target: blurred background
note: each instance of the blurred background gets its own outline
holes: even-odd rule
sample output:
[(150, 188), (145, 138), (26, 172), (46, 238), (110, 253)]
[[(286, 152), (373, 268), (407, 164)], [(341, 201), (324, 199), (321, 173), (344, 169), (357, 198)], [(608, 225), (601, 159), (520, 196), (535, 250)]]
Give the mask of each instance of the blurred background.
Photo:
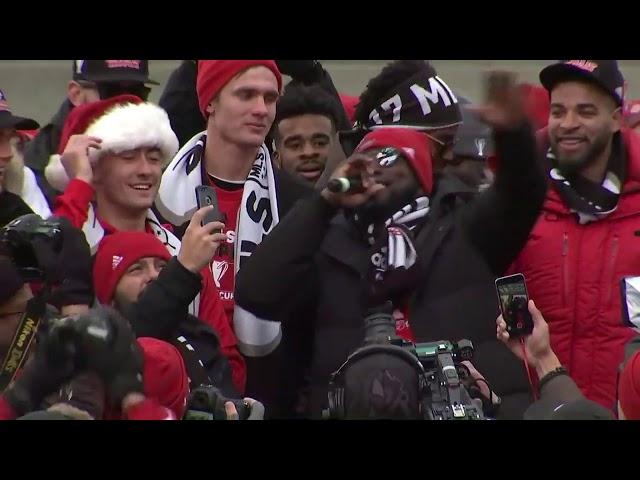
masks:
[[(65, 95), (67, 82), (71, 79), (72, 60), (18, 60), (6, 61), (0, 60), (0, 88), (4, 90), (15, 113), (36, 119), (42, 124), (46, 124), (57, 110)], [(550, 60), (436, 60), (432, 61), (441, 77), (453, 88), (465, 94), (475, 101), (482, 100), (483, 71), (494, 68), (507, 69), (517, 72), (521, 80), (538, 83), (538, 73), (546, 65), (554, 61)], [(358, 96), (366, 85), (369, 78), (375, 76), (388, 61), (384, 60), (321, 60), (322, 64), (329, 70), (339, 91)], [(154, 87), (150, 96), (150, 101), (157, 101), (172, 70), (179, 64), (179, 60), (151, 60), (150, 65), (150, 77), (162, 84)], [(620, 65), (628, 84), (628, 98), (640, 98), (640, 61), (620, 61)]]

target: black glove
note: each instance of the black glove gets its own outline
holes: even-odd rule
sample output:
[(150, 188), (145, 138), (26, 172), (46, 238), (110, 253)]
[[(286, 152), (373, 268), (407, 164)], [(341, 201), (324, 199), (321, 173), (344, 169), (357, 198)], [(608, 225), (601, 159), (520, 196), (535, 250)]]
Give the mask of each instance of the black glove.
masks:
[(318, 82), (320, 79), (324, 70), (318, 60), (275, 60), (278, 68), (282, 74), (290, 76), (294, 80), (300, 81), (304, 84), (310, 84)]
[(37, 238), (33, 241), (34, 251), (40, 266), (48, 277), (55, 284), (49, 302), (58, 308), (68, 305), (92, 305), (94, 299), (91, 251), (84, 234), (81, 230), (74, 228), (66, 218), (56, 218), (49, 219), (59, 224), (62, 238), (59, 252), (55, 252), (55, 245), (43, 238)]
[(45, 406), (48, 408), (54, 405), (68, 405), (89, 414), (94, 419), (103, 419), (105, 408), (106, 389), (102, 380), (95, 372), (85, 372), (77, 374), (68, 382), (61, 387), (60, 391), (46, 399)]
[(39, 327), (37, 338), (37, 344), (33, 353), (20, 373), (15, 383), (4, 392), (4, 397), (16, 413), (20, 416), (37, 409), (46, 396), (59, 390), (63, 384), (73, 377), (75, 367), (72, 355), (59, 355), (51, 350), (46, 342), (42, 341), (47, 331), (47, 324), (44, 320)]
[(144, 355), (127, 320), (114, 310), (110, 308), (101, 307), (96, 309), (92, 309), (88, 314), (104, 320), (110, 330), (108, 342), (96, 342), (86, 341), (84, 351), (87, 369), (98, 373), (105, 383), (111, 404), (119, 408), (125, 396), (131, 393), (144, 393), (143, 384), (143, 373)]

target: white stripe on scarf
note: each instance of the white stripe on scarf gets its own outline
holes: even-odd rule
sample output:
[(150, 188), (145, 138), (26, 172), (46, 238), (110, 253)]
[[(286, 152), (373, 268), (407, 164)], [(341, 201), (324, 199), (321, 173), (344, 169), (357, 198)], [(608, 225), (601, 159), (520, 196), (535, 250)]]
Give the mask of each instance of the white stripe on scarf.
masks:
[[(397, 228), (401, 225), (411, 230), (416, 227), (415, 221), (426, 216), (429, 211), (429, 198), (425, 196), (416, 199), (391, 216), (391, 217), (384, 222), (388, 237), (386, 249), (383, 247), (380, 253), (383, 258), (382, 262), (377, 267), (376, 279), (382, 279), (382, 273), (386, 271), (401, 268), (408, 269), (415, 264), (417, 257), (417, 253), (411, 239), (407, 234), (404, 228)], [(371, 245), (375, 245), (375, 229), (373, 224), (368, 227), (369, 241)]]
[[(264, 235), (268, 234), (279, 221), (278, 209), (272, 163), (267, 147), (263, 144), (260, 148), (245, 184), (237, 221), (234, 255), (235, 275), (240, 267), (241, 259), (250, 256), (251, 251), (242, 251), (243, 245), (260, 244)], [(203, 184), (201, 164), (206, 138), (206, 131), (195, 136), (181, 148), (164, 172), (156, 203), (158, 210), (162, 216), (175, 225), (180, 225), (189, 220), (197, 208), (195, 193), (195, 188)], [(261, 319), (235, 304), (233, 326), (238, 342), (238, 348), (243, 354), (253, 357), (267, 356), (280, 344), (282, 334), (280, 323)], [(251, 218), (250, 211), (255, 212), (257, 206), (267, 202), (271, 216), (262, 213), (257, 222)], [(271, 224), (266, 224), (267, 218), (271, 218)]]

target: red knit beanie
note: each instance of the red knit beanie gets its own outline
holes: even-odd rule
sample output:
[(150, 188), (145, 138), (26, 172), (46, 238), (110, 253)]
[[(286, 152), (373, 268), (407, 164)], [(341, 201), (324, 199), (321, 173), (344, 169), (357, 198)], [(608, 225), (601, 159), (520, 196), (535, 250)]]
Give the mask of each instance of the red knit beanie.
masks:
[(356, 149), (359, 153), (378, 148), (393, 147), (399, 150), (408, 161), (416, 174), (420, 183), (427, 194), (431, 193), (433, 185), (432, 160), (428, 147), (428, 138), (418, 130), (407, 128), (379, 128), (372, 131), (366, 135)]
[(231, 79), (241, 72), (249, 68), (257, 66), (263, 66), (271, 70), (274, 74), (277, 80), (278, 86), (278, 91), (282, 91), (282, 77), (274, 60), (199, 60), (198, 65), (197, 83), (196, 87), (200, 109), (204, 117), (207, 118), (206, 107), (210, 102)]
[(144, 232), (130, 231), (121, 231), (105, 236), (99, 244), (94, 260), (93, 275), (95, 292), (100, 303), (107, 305), (111, 303), (118, 283), (128, 268), (141, 258), (150, 257), (160, 258), (168, 261), (172, 257), (165, 246), (152, 234)]
[(640, 420), (640, 351), (638, 351), (627, 361), (619, 380), (618, 392), (620, 405), (627, 420)]
[(163, 406), (172, 410), (178, 419), (182, 417), (185, 410), (189, 386), (188, 376), (183, 359), (179, 351), (172, 344), (153, 338), (142, 337), (137, 340), (144, 353), (144, 361), (143, 380), (145, 396), (154, 398)]

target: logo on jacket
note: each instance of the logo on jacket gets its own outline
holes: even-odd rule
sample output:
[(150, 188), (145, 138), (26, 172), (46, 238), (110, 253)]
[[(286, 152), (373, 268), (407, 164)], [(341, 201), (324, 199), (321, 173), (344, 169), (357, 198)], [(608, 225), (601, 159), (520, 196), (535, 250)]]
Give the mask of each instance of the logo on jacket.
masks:
[(114, 255), (112, 258), (112, 270), (115, 270), (119, 265), (122, 262), (123, 258), (122, 256)]
[(484, 155), (484, 150), (486, 146), (486, 140), (483, 138), (476, 138), (475, 140), (475, 144), (477, 151), (477, 155), (481, 157), (485, 156)]
[(229, 267), (228, 261), (213, 261), (212, 266), (212, 273), (216, 287), (221, 289), (221, 280), (227, 271)]

